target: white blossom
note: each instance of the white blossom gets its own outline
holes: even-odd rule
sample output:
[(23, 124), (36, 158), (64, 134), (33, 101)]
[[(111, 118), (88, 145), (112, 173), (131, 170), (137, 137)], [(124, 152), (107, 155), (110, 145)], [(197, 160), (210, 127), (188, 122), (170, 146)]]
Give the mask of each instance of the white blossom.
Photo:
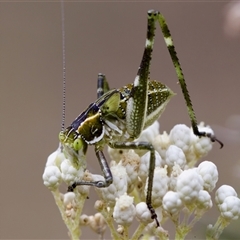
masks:
[(85, 226), (89, 225), (89, 216), (85, 215), (87, 214), (82, 214), (80, 217), (80, 226)]
[(229, 220), (237, 220), (240, 216), (240, 199), (237, 197), (233, 196), (229, 196), (225, 198), (222, 204), (218, 205), (219, 211), (221, 212), (221, 216), (226, 219)]
[(69, 185), (76, 181), (81, 180), (84, 174), (84, 170), (85, 169), (81, 168), (78, 170), (74, 167), (69, 159), (65, 159), (61, 164), (60, 168), (62, 173), (62, 177), (63, 181), (67, 183)]
[(68, 218), (70, 218), (74, 219), (76, 216), (76, 208), (77, 204), (75, 200), (75, 193), (71, 192), (67, 192), (67, 193), (63, 195), (63, 202), (65, 209), (65, 213)]
[(116, 222), (117, 223), (124, 226), (129, 226), (132, 222), (135, 216), (136, 210), (135, 211), (135, 207), (133, 204), (133, 197), (128, 196), (126, 193), (116, 199), (116, 203), (114, 207), (113, 216), (113, 217)]
[(88, 219), (88, 224), (92, 230), (101, 236), (103, 235), (105, 231), (107, 226), (105, 221), (104, 218), (101, 213), (97, 213), (93, 216), (89, 216)]
[(76, 197), (74, 192), (68, 192), (64, 194), (63, 199), (64, 204), (67, 205), (75, 200), (75, 196)]
[(222, 185), (222, 186), (218, 188), (215, 194), (215, 200), (218, 205), (221, 205), (224, 201), (226, 197), (231, 196), (235, 196), (236, 198), (237, 194), (233, 187), (232, 187), (228, 185)]
[(169, 136), (171, 144), (175, 145), (183, 150), (184, 153), (188, 152), (190, 150), (192, 143), (192, 136), (190, 128), (183, 124), (177, 124), (179, 125), (175, 125), (171, 130)]
[(198, 175), (199, 173), (202, 177), (204, 182), (203, 185), (204, 189), (210, 192), (214, 189), (218, 180), (218, 172), (217, 168), (215, 164), (209, 161), (205, 161), (201, 163), (200, 163), (197, 169)]
[(180, 175), (177, 180), (177, 192), (179, 193), (180, 197), (184, 203), (190, 204), (194, 202), (198, 196), (199, 192), (199, 191), (203, 189), (203, 181), (201, 176), (197, 173), (196, 169), (190, 169), (183, 171)]
[(167, 165), (171, 167), (172, 167), (176, 164), (177, 164), (183, 169), (186, 163), (186, 158), (184, 153), (181, 148), (178, 147), (174, 145), (170, 145), (167, 150), (166, 153), (166, 158), (165, 160)]
[(136, 205), (136, 215), (140, 222), (142, 222), (146, 224), (153, 222), (152, 215), (151, 217), (151, 213), (148, 208), (146, 203), (145, 202), (141, 202)]
[[(83, 195), (87, 196), (89, 194), (90, 186), (88, 185), (79, 185), (78, 188), (77, 188), (80, 194)], [(86, 182), (93, 182), (94, 180), (91, 173), (87, 170), (83, 172), (85, 173), (84, 174), (82, 178), (81, 176), (81, 181)], [(79, 178), (78, 181), (80, 180)]]
[(169, 214), (173, 215), (178, 213), (183, 207), (183, 203), (181, 199), (180, 198), (179, 193), (171, 191), (169, 191), (164, 195), (162, 202), (164, 210), (168, 212)]
[(53, 189), (57, 188), (59, 184), (60, 184), (62, 179), (61, 177), (61, 173), (58, 167), (54, 166), (47, 166), (44, 171), (42, 178), (43, 178), (44, 184), (45, 186), (51, 189)]
[(102, 198), (109, 203), (113, 204), (114, 202), (115, 204), (115, 199), (120, 197), (122, 195), (127, 192), (127, 175), (126, 170), (121, 164), (117, 164), (117, 165), (111, 167), (111, 170), (113, 178), (113, 183), (109, 186), (105, 188), (96, 189), (97, 191), (101, 193)]
[(198, 195), (196, 203), (197, 203), (198, 208), (203, 209), (208, 209), (212, 207), (212, 202), (210, 194), (205, 190), (200, 190)]

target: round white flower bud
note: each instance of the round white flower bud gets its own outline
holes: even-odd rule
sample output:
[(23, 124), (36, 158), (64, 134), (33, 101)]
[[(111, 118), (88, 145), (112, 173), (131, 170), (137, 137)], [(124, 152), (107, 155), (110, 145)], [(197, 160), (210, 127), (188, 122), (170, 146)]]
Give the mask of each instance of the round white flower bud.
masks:
[(184, 203), (190, 204), (194, 202), (198, 196), (199, 192), (199, 191), (203, 189), (203, 180), (201, 176), (197, 173), (196, 169), (190, 169), (183, 171), (180, 175), (177, 180), (177, 192), (179, 193), (180, 197)]
[(92, 230), (96, 233), (100, 235), (103, 235), (106, 229), (107, 225), (104, 219), (104, 218), (101, 213), (97, 213), (93, 216), (89, 216), (88, 219), (88, 224)]
[(173, 215), (177, 213), (183, 208), (183, 204), (181, 199), (180, 198), (179, 193), (171, 191), (169, 191), (164, 195), (162, 202), (164, 210), (168, 212), (171, 215)]
[(74, 192), (68, 192), (63, 195), (63, 199), (64, 205), (68, 205), (68, 204), (73, 202), (74, 200), (75, 202), (75, 198), (76, 196)]
[(188, 152), (190, 150), (192, 143), (192, 137), (190, 128), (183, 124), (176, 124), (171, 130), (169, 136), (171, 144), (175, 145), (183, 150), (184, 153)]
[(116, 202), (113, 213), (113, 217), (116, 222), (117, 223), (124, 226), (130, 226), (135, 216), (136, 212), (135, 207), (133, 204), (133, 197), (128, 196), (126, 193), (116, 199)]
[(230, 196), (234, 196), (237, 197), (237, 194), (233, 187), (232, 187), (228, 185), (222, 185), (222, 186), (218, 188), (215, 194), (215, 201), (217, 205), (218, 203), (218, 205), (223, 203), (226, 197)]
[(217, 168), (215, 164), (209, 161), (205, 161), (201, 163), (200, 163), (197, 169), (198, 174), (199, 174), (202, 176), (204, 183), (203, 185), (204, 189), (210, 192), (214, 189), (218, 180), (218, 172)]
[(97, 200), (94, 205), (94, 207), (98, 212), (102, 212), (104, 210), (105, 206), (105, 204), (103, 200)]
[(125, 230), (124, 226), (120, 225), (118, 225), (117, 228), (117, 232), (118, 234), (123, 236), (123, 235), (125, 231), (123, 230)]
[(209, 193), (208, 192), (204, 190), (200, 190), (199, 193), (197, 200), (197, 204), (198, 208), (203, 209), (207, 209), (211, 208), (213, 204), (212, 203), (211, 197)]
[(75, 193), (71, 192), (67, 192), (67, 193), (63, 195), (63, 201), (65, 209), (65, 213), (68, 218), (70, 218), (74, 219), (76, 216), (76, 208)]
[(171, 167), (172, 167), (176, 164), (175, 163), (177, 164), (183, 169), (186, 163), (186, 158), (184, 153), (181, 148), (178, 147), (174, 145), (170, 145), (167, 150), (166, 153), (166, 158), (165, 160), (167, 165)]
[(56, 189), (61, 182), (61, 173), (58, 167), (54, 166), (47, 166), (45, 169), (42, 177), (44, 182), (44, 185), (50, 189), (54, 190), (55, 189)]
[(61, 167), (62, 177), (63, 181), (67, 183), (69, 185), (76, 181), (81, 180), (84, 174), (84, 170), (85, 169), (81, 168), (78, 170), (72, 165), (70, 160), (69, 159), (65, 159), (61, 164), (60, 169)]
[(153, 219), (151, 217), (151, 213), (148, 208), (145, 202), (141, 202), (136, 205), (136, 215), (140, 222), (144, 222), (142, 223), (147, 224), (153, 222)]
[(240, 199), (237, 197), (233, 196), (229, 196), (225, 198), (222, 204), (218, 205), (218, 207), (221, 213), (221, 216), (227, 220), (237, 220), (239, 218), (240, 214)]
[(80, 217), (80, 224), (79, 222), (80, 226), (88, 226), (89, 224), (89, 216), (85, 215), (87, 214), (82, 214)]
[[(112, 204), (115, 204), (115, 199), (119, 197), (125, 193), (126, 191), (127, 193), (127, 175), (125, 167), (124, 168), (121, 164), (117, 164), (117, 165), (111, 167), (111, 170), (113, 178), (113, 183), (109, 186), (105, 188), (101, 188), (97, 189), (96, 190), (100, 192), (102, 196), (102, 198)], [(96, 176), (95, 174), (94, 179)]]
[[(79, 185), (77, 189), (81, 195), (85, 195), (86, 197), (90, 194), (89, 193), (91, 186), (87, 185)], [(82, 178), (81, 176), (81, 181), (86, 182), (92, 182), (94, 181), (91, 173), (87, 170), (83, 172), (85, 173), (84, 174)], [(78, 180), (80, 180), (79, 178)]]

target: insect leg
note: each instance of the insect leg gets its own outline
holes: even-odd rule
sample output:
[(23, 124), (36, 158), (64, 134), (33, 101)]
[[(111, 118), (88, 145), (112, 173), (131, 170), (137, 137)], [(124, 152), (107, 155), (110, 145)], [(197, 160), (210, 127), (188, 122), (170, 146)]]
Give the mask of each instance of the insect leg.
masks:
[(101, 97), (102, 95), (110, 90), (108, 83), (106, 79), (106, 76), (104, 74), (100, 73), (98, 75), (97, 91), (97, 98)]
[(98, 159), (105, 181), (78, 181), (74, 182), (71, 186), (68, 187), (68, 191), (70, 192), (74, 190), (77, 186), (82, 185), (87, 185), (96, 187), (101, 188), (108, 187), (113, 181), (113, 179), (112, 174), (106, 159), (102, 151), (100, 150), (95, 149), (96, 155)]
[[(147, 36), (143, 56), (137, 74), (134, 81), (132, 90), (130, 94), (130, 97), (127, 103), (126, 112), (126, 121), (127, 131), (133, 139), (138, 138), (142, 131), (144, 127), (146, 116), (148, 101), (148, 97), (147, 95), (148, 91), (149, 71), (153, 48), (155, 32), (155, 24), (156, 18), (153, 14), (148, 14), (147, 32)], [(150, 158), (149, 168), (148, 187), (146, 199), (146, 203), (151, 213), (152, 218), (156, 220), (157, 226), (160, 226), (154, 209), (152, 206), (152, 190), (154, 174), (155, 164), (155, 154), (153, 146), (149, 143), (115, 143), (111, 144), (111, 148), (134, 149), (143, 149), (151, 151)]]
[(109, 144), (111, 148), (118, 149), (131, 149), (146, 150), (150, 151), (150, 156), (149, 167), (148, 174), (149, 172), (148, 181), (148, 186), (146, 199), (146, 203), (150, 212), (151, 212), (151, 218), (155, 220), (158, 228), (159, 224), (158, 219), (157, 220), (157, 215), (152, 205), (152, 190), (154, 173), (155, 165), (155, 150), (151, 143), (147, 142), (126, 142), (128, 143), (120, 142), (115, 142), (117, 143), (113, 143)]
[(160, 25), (164, 38), (166, 44), (174, 66), (180, 85), (184, 96), (192, 126), (194, 134), (200, 137), (203, 136), (208, 137), (210, 138), (212, 142), (217, 142), (220, 144), (220, 148), (222, 148), (224, 144), (213, 135), (205, 132), (200, 132), (197, 125), (197, 121), (193, 107), (189, 94), (184, 76), (179, 60), (176, 53), (174, 44), (173, 43), (172, 37), (164, 17), (160, 12), (152, 10), (151, 9), (148, 13), (149, 17), (158, 21)]
[(100, 188), (103, 187), (108, 187), (111, 183), (112, 185), (113, 179), (112, 174), (107, 161), (102, 151), (100, 150), (95, 149), (96, 155), (99, 161), (100, 166), (105, 180), (105, 182), (98, 181), (98, 184), (95, 186)]
[(127, 104), (126, 113), (126, 118), (127, 130), (130, 135), (135, 139), (140, 135), (143, 129), (145, 121), (148, 102), (147, 92), (148, 92), (149, 69), (152, 56), (153, 47), (155, 32), (155, 21), (153, 17), (148, 17), (147, 30), (147, 35), (145, 47), (142, 59), (137, 74), (134, 81), (132, 90)]

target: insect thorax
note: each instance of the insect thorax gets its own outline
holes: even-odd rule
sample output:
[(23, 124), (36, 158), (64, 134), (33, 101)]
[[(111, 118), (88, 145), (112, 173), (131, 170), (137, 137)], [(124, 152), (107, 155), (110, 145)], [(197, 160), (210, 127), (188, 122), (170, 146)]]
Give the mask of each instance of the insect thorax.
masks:
[[(120, 94), (119, 106), (115, 112), (110, 112), (101, 115), (104, 121), (105, 129), (105, 133), (104, 137), (106, 141), (117, 141), (121, 142), (134, 140), (134, 138), (128, 133), (126, 123), (127, 125), (126, 119), (127, 109), (128, 105), (127, 105), (129, 98), (131, 98), (132, 93), (134, 90), (133, 84), (128, 84), (118, 90)], [(148, 101), (147, 108), (146, 117), (143, 130), (145, 129), (158, 119), (164, 110), (167, 104), (171, 98), (174, 94), (167, 86), (159, 82), (155, 81), (149, 81), (148, 86)]]

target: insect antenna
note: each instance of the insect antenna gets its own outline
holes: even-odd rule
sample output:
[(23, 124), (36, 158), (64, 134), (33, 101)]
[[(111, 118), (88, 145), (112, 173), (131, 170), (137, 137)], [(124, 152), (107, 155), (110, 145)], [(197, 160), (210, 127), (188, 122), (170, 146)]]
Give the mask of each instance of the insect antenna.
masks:
[[(65, 127), (65, 122), (66, 98), (66, 64), (65, 47), (65, 21), (64, 4), (64, 0), (62, 0), (61, 3), (61, 21), (62, 39), (62, 65), (63, 69), (62, 76), (62, 116), (61, 127), (61, 131), (64, 131)], [(62, 143), (60, 147), (62, 152), (63, 152), (63, 148)]]
[(61, 3), (61, 17), (62, 39), (62, 64), (63, 68), (62, 83), (62, 115), (61, 130), (63, 131), (65, 127), (65, 119), (66, 101), (66, 64), (65, 47), (65, 20), (64, 5), (64, 1), (62, 0)]

